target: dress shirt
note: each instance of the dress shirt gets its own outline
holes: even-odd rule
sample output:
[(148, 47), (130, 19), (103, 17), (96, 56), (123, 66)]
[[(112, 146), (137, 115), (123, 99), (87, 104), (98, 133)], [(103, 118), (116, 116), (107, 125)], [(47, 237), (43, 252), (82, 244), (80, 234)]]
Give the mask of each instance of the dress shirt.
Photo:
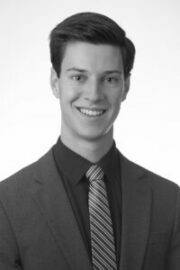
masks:
[[(70, 201), (73, 210), (79, 226), (83, 239), (88, 251), (91, 257), (90, 223), (89, 225), (88, 196), (89, 181), (86, 177), (85, 174), (92, 164), (92, 163), (76, 153), (63, 144), (60, 137), (55, 145), (54, 144), (53, 151), (54, 157), (57, 168), (64, 185)], [(119, 263), (120, 254), (121, 232), (121, 192), (120, 169), (120, 163), (117, 149), (114, 142), (108, 153), (103, 156), (96, 164), (101, 167), (104, 172), (107, 191), (112, 217), (113, 226), (114, 230), (117, 255), (117, 262)]]

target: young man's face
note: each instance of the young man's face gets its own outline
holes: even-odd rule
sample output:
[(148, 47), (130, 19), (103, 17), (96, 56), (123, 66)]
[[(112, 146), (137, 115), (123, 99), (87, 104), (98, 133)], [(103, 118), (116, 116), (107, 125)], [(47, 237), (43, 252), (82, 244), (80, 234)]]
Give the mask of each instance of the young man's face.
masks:
[(112, 133), (113, 124), (119, 112), (121, 102), (125, 99), (129, 85), (129, 80), (124, 78), (122, 58), (119, 48), (111, 45), (96, 45), (84, 42), (76, 42), (72, 43), (68, 43), (65, 52), (61, 67), (61, 72), (59, 78), (57, 77), (56, 72), (52, 69), (51, 79), (51, 83), (54, 95), (60, 100), (61, 112), (61, 138), (68, 138), (77, 141), (77, 139), (88, 141), (97, 140)]

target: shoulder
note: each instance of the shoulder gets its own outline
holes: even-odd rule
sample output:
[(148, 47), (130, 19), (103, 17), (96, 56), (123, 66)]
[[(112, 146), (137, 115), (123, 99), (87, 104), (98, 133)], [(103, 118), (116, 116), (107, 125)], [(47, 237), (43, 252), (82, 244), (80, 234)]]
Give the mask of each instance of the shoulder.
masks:
[(13, 197), (20, 196), (20, 194), (26, 194), (26, 192), (33, 184), (33, 180), (36, 176), (36, 175), (40, 174), (43, 169), (49, 167), (47, 166), (52, 166), (49, 164), (53, 163), (53, 158), (52, 149), (50, 149), (46, 154), (41, 157), (36, 161), (20, 170), (14, 174), (0, 182), (0, 201), (4, 196)]
[(123, 155), (119, 152), (119, 154), (121, 162), (121, 166), (127, 170), (131, 172), (131, 174), (140, 176), (139, 177), (139, 180), (142, 181), (146, 182), (151, 188), (154, 192), (167, 193), (171, 193), (173, 194), (179, 192), (180, 187), (179, 186), (177, 183), (173, 182), (173, 180), (167, 179), (164, 177), (156, 173), (151, 171), (144, 167), (130, 160)]

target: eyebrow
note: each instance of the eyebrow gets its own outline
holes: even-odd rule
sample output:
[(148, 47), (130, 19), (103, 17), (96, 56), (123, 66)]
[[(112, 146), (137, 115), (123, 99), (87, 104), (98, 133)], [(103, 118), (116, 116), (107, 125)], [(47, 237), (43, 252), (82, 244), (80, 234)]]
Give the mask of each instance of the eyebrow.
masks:
[(65, 71), (69, 71), (67, 72), (72, 71), (83, 72), (87, 72), (87, 70), (74, 67), (68, 69)]
[(118, 70), (108, 70), (110, 71), (105, 71), (105, 74), (110, 74), (115, 73), (122, 74), (122, 71)]
[[(65, 71), (69, 72), (70, 71), (75, 71), (83, 73), (88, 71), (87, 70), (74, 67), (70, 68), (69, 68)], [(118, 70), (108, 70), (103, 73), (107, 74), (111, 74), (114, 73), (122, 74), (122, 71)]]

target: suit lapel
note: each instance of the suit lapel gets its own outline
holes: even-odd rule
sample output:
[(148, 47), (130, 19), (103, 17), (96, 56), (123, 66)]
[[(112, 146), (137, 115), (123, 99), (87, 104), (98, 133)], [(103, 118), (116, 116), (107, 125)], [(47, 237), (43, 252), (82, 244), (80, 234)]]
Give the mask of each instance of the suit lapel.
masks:
[(149, 229), (150, 217), (151, 195), (150, 189), (148, 181), (147, 176), (145, 178), (145, 172), (139, 167), (127, 160), (122, 156), (121, 157), (122, 197), (122, 237), (121, 248), (120, 269), (127, 270), (133, 269), (134, 270), (138, 270), (142, 269), (143, 260), (145, 253), (146, 246)]
[(43, 157), (39, 163), (40, 165), (36, 178), (36, 190), (33, 195), (42, 213), (46, 219), (49, 227), (60, 250), (60, 252), (63, 252), (69, 266), (69, 269), (87, 270), (91, 270), (91, 263), (84, 243), (77, 223), (65, 190), (54, 163), (52, 152), (51, 151)]

